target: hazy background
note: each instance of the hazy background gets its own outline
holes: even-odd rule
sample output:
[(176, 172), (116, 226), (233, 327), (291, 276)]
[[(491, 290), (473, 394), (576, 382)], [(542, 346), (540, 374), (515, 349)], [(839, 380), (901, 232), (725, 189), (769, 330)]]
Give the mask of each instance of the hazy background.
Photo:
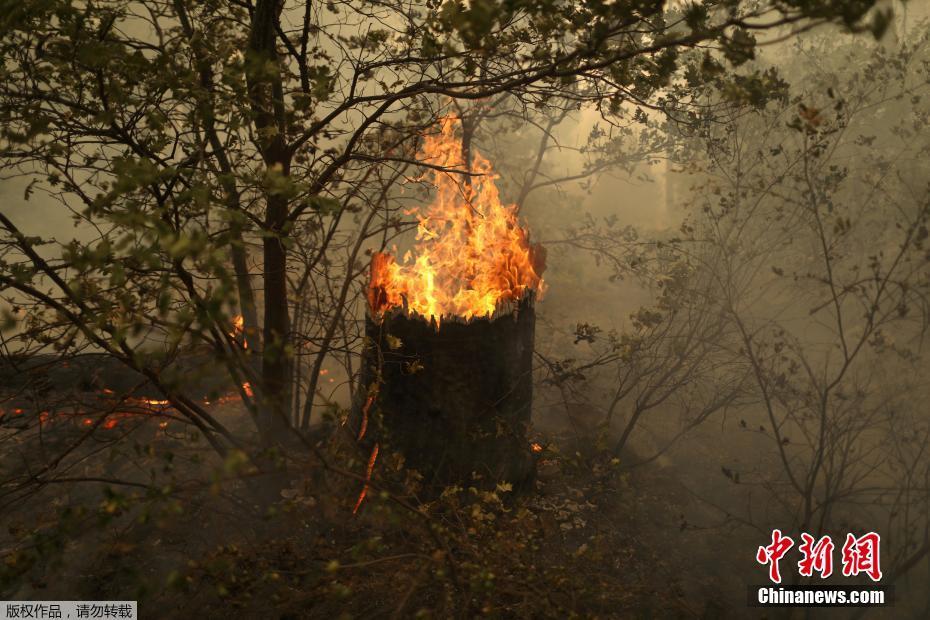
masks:
[[(756, 546), (768, 543), (772, 527), (790, 527), (777, 500), (781, 483), (765, 476), (781, 467), (768, 435), (745, 432), (768, 422), (756, 403), (718, 412), (685, 434), (653, 461), (634, 471), (640, 494), (654, 497), (645, 507), (651, 516), (634, 535), (644, 538), (694, 592), (736, 606), (744, 600), (746, 583), (764, 583), (766, 570), (754, 562)], [(582, 183), (568, 182), (533, 193), (521, 213), (534, 238), (549, 245), (546, 295), (538, 302), (537, 348), (549, 359), (586, 360), (597, 357), (596, 343), (576, 342), (576, 325), (586, 323), (600, 327), (599, 345), (607, 333), (632, 331), (630, 314), (661, 297), (656, 289), (632, 274), (621, 280), (611, 280), (616, 270), (593, 254), (569, 243), (586, 221), (600, 226), (611, 217), (611, 231), (631, 230), (644, 242), (676, 236), (682, 223), (696, 212), (707, 189), (705, 176), (682, 170), (682, 165), (658, 151), (652, 162), (638, 165), (631, 171), (596, 175)], [(571, 397), (552, 383), (541, 382), (537, 391), (535, 422), (541, 431), (573, 437), (580, 447), (596, 445), (598, 435), (616, 440), (617, 428), (600, 428), (614, 384), (613, 365), (587, 374)], [(74, 227), (69, 214), (56, 202), (37, 192), (25, 201), (26, 179), (10, 179), (0, 182), (0, 202), (5, 213), (23, 229), (62, 241), (93, 238), (88, 230)], [(665, 449), (686, 423), (679, 402), (673, 398), (645, 416), (619, 458), (623, 465)], [(894, 3), (896, 22), (881, 43), (832, 31), (803, 35), (805, 41), (822, 38), (834, 46), (849, 44), (864, 48), (884, 46), (890, 53), (908, 41), (908, 31), (930, 15), (930, 2)], [(555, 135), (563, 146), (546, 157), (546, 172), (554, 176), (575, 174), (584, 158), (578, 153), (599, 118), (591, 109), (574, 115), (559, 126)], [(762, 49), (757, 66), (777, 66), (790, 84), (796, 76), (811, 85), (818, 58), (794, 56), (797, 42), (792, 39)], [(899, 611), (916, 618), (927, 608), (928, 563), (926, 557), (898, 587)], [(846, 507), (848, 514), (837, 520), (852, 527), (864, 523), (893, 539), (897, 525), (878, 506)], [(515, 184), (507, 178), (507, 149), (527, 149), (536, 139), (517, 136), (500, 144), (477, 145), (491, 161), (500, 163), (505, 199)], [(911, 417), (924, 424), (930, 413), (917, 397), (903, 404)], [(772, 296), (763, 301), (780, 319), (791, 319), (777, 309), (781, 303), (790, 313), (792, 298)], [(922, 483), (923, 508), (916, 501), (911, 508), (921, 513), (926, 532), (927, 485)], [(884, 440), (865, 433), (856, 440), (869, 447)], [(804, 328), (812, 343), (824, 336), (817, 328)], [(808, 258), (804, 247), (792, 249), (800, 264)], [(864, 260), (874, 249), (864, 243), (858, 249)], [(907, 340), (914, 336), (908, 328), (902, 328), (897, 337)], [(615, 416), (620, 423), (629, 409), (620, 405)], [(930, 178), (911, 178), (915, 186), (926, 185)], [(735, 483), (733, 472), (742, 472), (743, 480)], [(791, 564), (783, 561), (783, 571), (792, 572)], [(335, 395), (347, 404), (346, 391)], [(858, 509), (862, 522), (852, 519)], [(881, 384), (882, 367), (876, 369)], [(885, 370), (894, 375), (895, 365)]]

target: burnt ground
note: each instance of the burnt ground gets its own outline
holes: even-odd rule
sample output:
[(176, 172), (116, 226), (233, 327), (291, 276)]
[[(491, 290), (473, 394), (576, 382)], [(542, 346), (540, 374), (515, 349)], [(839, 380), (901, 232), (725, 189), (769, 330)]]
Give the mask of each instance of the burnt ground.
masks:
[[(164, 408), (151, 409), (143, 400), (158, 397), (141, 389), (115, 407), (98, 383), (77, 383), (66, 393), (55, 389), (31, 404), (16, 387), (5, 383), (0, 499), (1, 594), (8, 599), (138, 599), (145, 618), (175, 617), (316, 618), (461, 617), (746, 618), (745, 584), (760, 581), (747, 576), (755, 534), (739, 533), (720, 510), (699, 499), (682, 482), (682, 471), (660, 461), (629, 469), (634, 453), (615, 459), (592, 450), (593, 443), (553, 424), (534, 435), (541, 447), (534, 488), (517, 496), (507, 487), (485, 492), (464, 484), (426, 502), (417, 478), (390, 451), (379, 455), (371, 488), (356, 515), (352, 513), (363, 485), (366, 459), (336, 424), (319, 431), (315, 451), (289, 455), (287, 481), (259, 476), (239, 453), (220, 458), (189, 427)], [(242, 433), (252, 432), (242, 404), (212, 395), (211, 413)], [(706, 455), (690, 455), (689, 466), (714, 471), (713, 450), (710, 443)], [(37, 406), (58, 403), (51, 421), (39, 425)], [(272, 506), (258, 502), (275, 485), (285, 486)]]
[[(258, 506), (252, 487), (264, 484), (234, 455), (222, 461), (174, 420), (161, 429), (157, 414), (124, 419), (113, 428), (85, 428), (82, 417), (46, 424), (41, 442), (7, 437), (2, 462), (4, 480), (23, 471), (27, 449), (58, 455), (83, 438), (76, 457), (63, 459), (66, 468), (42, 473), (28, 486), (3, 485), (2, 590), (7, 599), (139, 599), (145, 617), (220, 616), (301, 618), (334, 617), (630, 617), (706, 617), (707, 603), (684, 598), (680, 560), (656, 552), (648, 537), (664, 521), (655, 517), (677, 513), (657, 479), (647, 473), (624, 473), (619, 464), (579, 457), (557, 435), (538, 438), (548, 446), (541, 454), (535, 492), (516, 497), (504, 488), (492, 493), (456, 488), (423, 506), (416, 503), (416, 482), (390, 454), (382, 455), (375, 470), (375, 485), (355, 516), (352, 511), (363, 483), (357, 478), (321, 469), (316, 459), (291, 461), (292, 484), (270, 510)], [(318, 445), (332, 465), (361, 475), (365, 459), (342, 441), (329, 439)], [(214, 410), (228, 421), (242, 416), (241, 404), (227, 403)], [(23, 413), (15, 422), (25, 427), (30, 414)]]

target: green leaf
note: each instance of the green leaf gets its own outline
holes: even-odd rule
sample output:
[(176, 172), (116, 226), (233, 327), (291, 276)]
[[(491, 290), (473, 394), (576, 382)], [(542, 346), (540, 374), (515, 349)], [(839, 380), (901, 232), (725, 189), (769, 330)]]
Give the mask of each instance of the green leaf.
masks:
[(337, 213), (341, 210), (342, 206), (340, 202), (332, 198), (318, 195), (307, 198), (306, 203), (310, 208), (318, 212), (322, 215), (333, 215)]

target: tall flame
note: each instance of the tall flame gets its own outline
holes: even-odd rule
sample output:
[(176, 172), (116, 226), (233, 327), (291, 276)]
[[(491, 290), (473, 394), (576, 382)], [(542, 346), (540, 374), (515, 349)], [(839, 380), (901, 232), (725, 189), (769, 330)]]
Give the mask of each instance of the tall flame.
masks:
[(248, 349), (248, 342), (244, 334), (244, 316), (240, 314), (233, 317), (231, 322), (233, 330), (228, 334), (233, 340), (240, 341), (243, 349)]
[(492, 315), (502, 302), (520, 301), (529, 290), (541, 291), (543, 286), (544, 252), (540, 246), (530, 244), (528, 232), (519, 225), (516, 205), (506, 205), (501, 202), (490, 162), (473, 149), (470, 174), (463, 174), (466, 168), (461, 141), (455, 133), (460, 120), (452, 115), (441, 119), (439, 134), (426, 136), (420, 158), (432, 167), (432, 176), (436, 191), (435, 200), (424, 210), (417, 213), (418, 225), (415, 246), (400, 263), (391, 254), (377, 253), (373, 256), (369, 300), (372, 312), (376, 314), (397, 307), (406, 307), (406, 311), (439, 321), (446, 316), (456, 316), (468, 319)]

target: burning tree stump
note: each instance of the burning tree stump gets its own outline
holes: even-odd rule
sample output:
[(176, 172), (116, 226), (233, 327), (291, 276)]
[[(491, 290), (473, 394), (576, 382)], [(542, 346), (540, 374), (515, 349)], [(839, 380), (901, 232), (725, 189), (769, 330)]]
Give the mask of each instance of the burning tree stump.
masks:
[(372, 387), (355, 408), (355, 426), (363, 441), (381, 443), (381, 449), (396, 449), (404, 455), (407, 465), (422, 473), (427, 484), (439, 485), (470, 480), (473, 473), (489, 483), (505, 481), (518, 485), (532, 478), (535, 467), (526, 432), (530, 419), (532, 403), (532, 370), (535, 318), (532, 295), (528, 295), (510, 312), (500, 312), (492, 318), (442, 322), (441, 328), (421, 317), (396, 312), (384, 314), (381, 321), (368, 317), (366, 331), (370, 346), (364, 360), (361, 384)]
[(369, 443), (369, 476), (380, 451), (395, 449), (433, 485), (470, 481), (473, 472), (489, 483), (503, 481), (520, 484), (533, 476), (534, 462), (526, 435), (532, 404), (532, 363), (535, 319), (533, 298), (543, 288), (544, 250), (529, 242), (529, 234), (519, 223), (516, 206), (501, 203), (490, 163), (475, 149), (469, 149), (470, 157), (464, 156), (456, 117), (446, 117), (440, 121), (439, 133), (425, 136), (421, 157), (431, 165), (436, 193), (432, 203), (418, 212), (417, 244), (399, 261), (386, 252), (373, 254), (368, 294), (367, 344), (364, 355), (361, 382), (362, 390), (352, 416), (359, 441)]

